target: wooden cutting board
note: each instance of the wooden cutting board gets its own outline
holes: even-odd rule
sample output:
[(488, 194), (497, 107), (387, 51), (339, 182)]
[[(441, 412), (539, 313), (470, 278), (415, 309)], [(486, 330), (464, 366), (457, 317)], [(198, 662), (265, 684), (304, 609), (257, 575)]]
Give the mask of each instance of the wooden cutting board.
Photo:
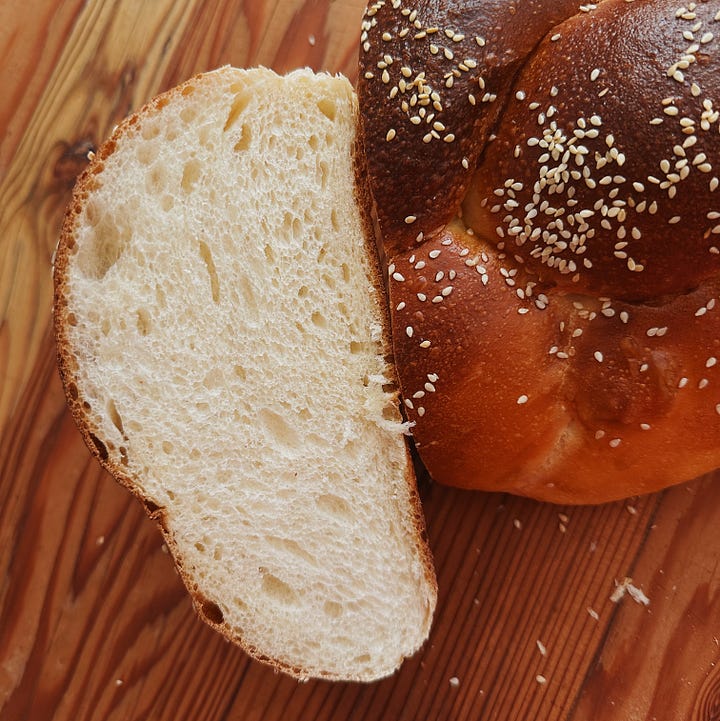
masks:
[[(155, 94), (198, 72), (228, 63), (240, 66), (263, 64), (282, 72), (303, 65), (356, 75), (356, 49), (364, 0), (64, 0), (26, 0), (0, 3), (0, 489), (0, 720), (5, 721), (231, 720), (254, 721), (420, 720), (529, 721), (707, 721), (720, 718), (720, 480), (717, 473), (657, 495), (593, 508), (558, 507), (500, 495), (461, 492), (437, 486), (423, 488), (424, 505), (439, 577), (440, 601), (432, 634), (425, 648), (390, 679), (370, 685), (297, 682), (247, 658), (197, 618), (157, 530), (136, 501), (99, 468), (83, 444), (65, 408), (55, 364), (51, 325), (51, 259), (63, 211), (87, 155), (122, 117)], [(624, 579), (641, 592), (610, 600)]]

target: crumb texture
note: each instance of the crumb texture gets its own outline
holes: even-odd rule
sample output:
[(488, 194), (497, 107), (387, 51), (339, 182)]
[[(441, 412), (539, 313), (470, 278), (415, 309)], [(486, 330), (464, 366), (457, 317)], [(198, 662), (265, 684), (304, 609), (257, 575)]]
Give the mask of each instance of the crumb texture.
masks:
[(253, 652), (303, 676), (369, 679), (388, 674), (425, 640), (434, 604), (434, 587), (423, 542), (393, 377), (385, 359), (385, 316), (378, 294), (376, 268), (366, 246), (355, 198), (352, 163), (356, 107), (351, 85), (344, 79), (298, 71), (282, 78), (267, 70), (243, 71), (225, 68), (194, 79), (152, 103), (118, 129), (85, 178), (80, 204), (67, 223), (56, 269), (60, 300), (56, 314), (70, 397), (76, 391), (87, 428), (118, 475), (159, 508), (181, 571), (203, 615)]

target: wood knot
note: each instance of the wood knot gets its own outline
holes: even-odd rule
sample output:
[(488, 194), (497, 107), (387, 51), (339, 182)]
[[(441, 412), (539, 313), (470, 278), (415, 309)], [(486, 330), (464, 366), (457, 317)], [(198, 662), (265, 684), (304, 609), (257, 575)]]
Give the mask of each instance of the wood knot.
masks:
[(95, 151), (96, 147), (94, 142), (88, 138), (81, 138), (72, 143), (63, 142), (61, 146), (62, 150), (53, 168), (53, 176), (56, 182), (65, 186), (72, 187), (78, 176), (85, 168), (89, 161), (88, 154)]

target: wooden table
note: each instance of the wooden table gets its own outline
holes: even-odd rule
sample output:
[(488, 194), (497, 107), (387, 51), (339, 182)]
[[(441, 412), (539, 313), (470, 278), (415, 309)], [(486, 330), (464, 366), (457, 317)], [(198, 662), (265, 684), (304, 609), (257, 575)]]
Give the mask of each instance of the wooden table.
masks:
[[(437, 486), (422, 488), (430, 539), (438, 570), (441, 599), (428, 645), (392, 678), (370, 685), (295, 682), (246, 657), (197, 618), (157, 530), (136, 501), (99, 468), (83, 444), (65, 408), (55, 364), (51, 324), (51, 258), (63, 211), (86, 156), (122, 117), (153, 95), (200, 71), (228, 63), (240, 66), (264, 64), (283, 72), (303, 64), (356, 76), (356, 46), (364, 0), (64, 0), (28, 0), (0, 3), (0, 499), (0, 717), (1, 721), (232, 720), (324, 720), (675, 721), (720, 719), (720, 485), (713, 475), (653, 496), (592, 508), (557, 507), (506, 496), (460, 492)], [(641, 595), (610, 599), (625, 577), (650, 600), (646, 607)]]

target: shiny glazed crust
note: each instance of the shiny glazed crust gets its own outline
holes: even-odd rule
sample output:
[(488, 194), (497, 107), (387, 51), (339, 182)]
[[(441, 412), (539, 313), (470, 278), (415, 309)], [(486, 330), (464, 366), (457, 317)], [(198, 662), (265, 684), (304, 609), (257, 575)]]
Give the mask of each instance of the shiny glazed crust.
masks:
[(477, 2), (372, 3), (364, 17), (359, 95), (365, 147), (381, 236), (386, 252), (396, 360), (406, 408), (421, 457), (435, 480), (463, 487), (507, 491), (562, 503), (600, 502), (651, 491), (689, 479), (720, 465), (720, 306), (720, 119), (719, 7), (713, 2), (684, 6), (664, 0), (607, 0), (598, 4)]

